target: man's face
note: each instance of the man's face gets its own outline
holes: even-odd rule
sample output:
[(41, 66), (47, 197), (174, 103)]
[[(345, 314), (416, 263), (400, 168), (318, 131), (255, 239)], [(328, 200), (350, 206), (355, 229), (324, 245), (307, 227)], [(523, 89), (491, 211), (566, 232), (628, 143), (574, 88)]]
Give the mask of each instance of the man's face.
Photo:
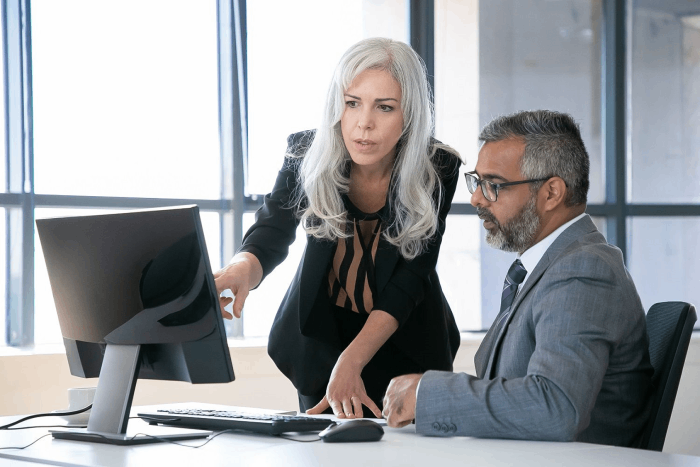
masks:
[[(477, 208), (477, 213), (487, 231), (487, 243), (494, 248), (510, 252), (523, 252), (533, 245), (541, 224), (537, 208), (537, 195), (532, 193), (528, 184), (520, 184), (499, 189), (497, 201), (491, 202), (484, 197), (479, 186), (471, 198), (471, 204)], [(490, 181), (495, 184), (519, 181), (525, 179), (520, 172), (519, 164), (525, 149), (525, 142), (518, 138), (484, 144), (480, 150), (475, 171), (480, 179)]]

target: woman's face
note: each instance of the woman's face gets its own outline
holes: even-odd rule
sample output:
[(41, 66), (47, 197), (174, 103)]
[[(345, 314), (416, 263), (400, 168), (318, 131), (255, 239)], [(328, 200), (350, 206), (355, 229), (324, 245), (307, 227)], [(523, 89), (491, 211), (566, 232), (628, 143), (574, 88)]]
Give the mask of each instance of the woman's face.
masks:
[(345, 109), (341, 119), (341, 129), (345, 145), (354, 163), (370, 169), (376, 168), (379, 170), (393, 163), (397, 143), (403, 131), (403, 113), (401, 107), (402, 95), (400, 85), (387, 71), (369, 69), (356, 76), (344, 94), (345, 98)]

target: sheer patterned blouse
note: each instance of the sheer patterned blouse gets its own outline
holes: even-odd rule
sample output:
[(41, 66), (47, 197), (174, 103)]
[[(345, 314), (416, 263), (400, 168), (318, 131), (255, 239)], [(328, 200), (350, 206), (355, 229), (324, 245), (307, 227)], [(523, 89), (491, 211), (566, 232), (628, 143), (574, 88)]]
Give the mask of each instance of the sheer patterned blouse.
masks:
[(369, 214), (363, 212), (354, 205), (347, 196), (343, 194), (343, 198), (348, 214), (348, 230), (351, 236), (338, 239), (337, 245), (328, 277), (329, 296), (332, 304), (362, 314), (367, 314), (372, 311), (374, 299), (376, 292), (375, 269), (375, 258), (383, 224), (382, 220), (387, 209), (386, 205), (377, 212)]

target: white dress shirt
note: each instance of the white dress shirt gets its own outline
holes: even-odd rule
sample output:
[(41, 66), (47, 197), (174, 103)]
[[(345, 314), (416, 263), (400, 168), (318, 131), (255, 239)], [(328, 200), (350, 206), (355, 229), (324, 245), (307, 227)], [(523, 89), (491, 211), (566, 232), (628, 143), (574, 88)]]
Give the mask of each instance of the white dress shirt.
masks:
[(518, 290), (519, 292), (530, 276), (530, 272), (533, 271), (547, 250), (563, 231), (567, 229), (571, 225), (585, 216), (585, 213), (583, 213), (562, 225), (542, 240), (525, 251), (519, 258), (525, 268), (527, 273), (523, 281), (519, 286)]

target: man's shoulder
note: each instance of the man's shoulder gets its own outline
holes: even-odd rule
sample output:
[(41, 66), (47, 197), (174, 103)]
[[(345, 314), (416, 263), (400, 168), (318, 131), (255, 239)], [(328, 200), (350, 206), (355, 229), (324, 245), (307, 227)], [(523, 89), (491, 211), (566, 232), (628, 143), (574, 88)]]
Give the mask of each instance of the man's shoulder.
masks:
[(634, 282), (626, 268), (621, 251), (616, 247), (607, 243), (600, 235), (585, 234), (571, 243), (551, 261), (533, 291), (537, 314), (552, 311), (556, 314), (561, 310), (538, 304), (551, 304), (554, 297), (556, 303), (565, 302), (570, 313), (566, 314), (568, 320), (573, 314), (590, 322), (626, 319), (630, 322), (625, 326), (615, 325), (616, 333), (636, 325), (643, 316), (643, 308)]
[(624, 263), (623, 255), (620, 249), (607, 243), (602, 235), (597, 230), (581, 235), (566, 246), (553, 260), (549, 269), (551, 273), (559, 274), (588, 279), (599, 279), (609, 281), (620, 279), (629, 280)]

